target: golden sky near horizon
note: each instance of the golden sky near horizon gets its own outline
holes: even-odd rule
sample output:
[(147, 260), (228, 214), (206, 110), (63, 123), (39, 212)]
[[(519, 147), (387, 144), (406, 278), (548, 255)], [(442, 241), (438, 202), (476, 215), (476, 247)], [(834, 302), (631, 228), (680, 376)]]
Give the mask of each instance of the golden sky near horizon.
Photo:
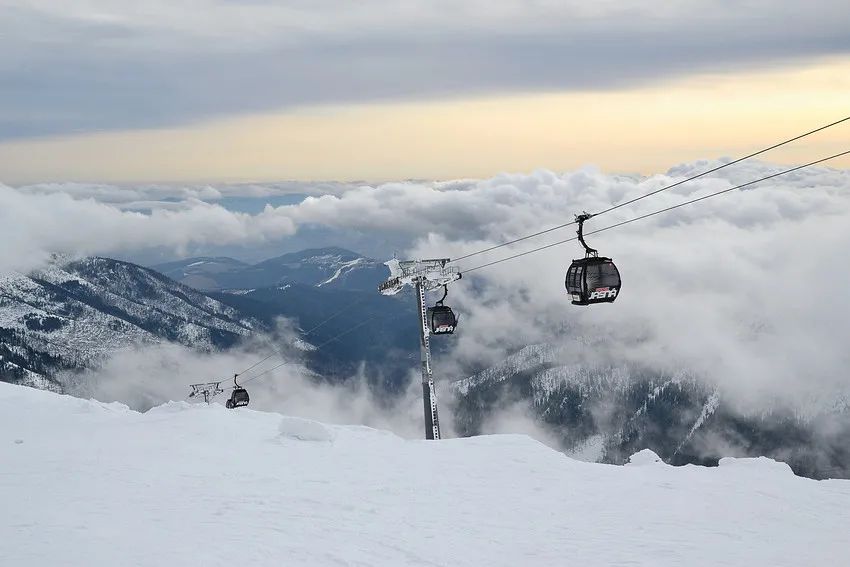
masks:
[[(0, 143), (0, 182), (15, 184), (52, 181), (133, 182), (226, 182), (292, 180), (383, 180), (417, 178), (441, 179), (491, 176), (503, 171), (564, 170), (591, 164), (610, 172), (661, 173), (676, 164), (694, 159), (742, 155), (850, 114), (850, 58), (832, 58), (797, 65), (744, 72), (704, 74), (620, 90), (518, 94), (434, 101), (306, 107), (296, 110), (231, 117), (173, 128), (104, 132)], [(850, 149), (850, 122), (764, 156), (763, 160), (780, 163), (800, 163)], [(850, 168), (850, 157), (826, 165)]]

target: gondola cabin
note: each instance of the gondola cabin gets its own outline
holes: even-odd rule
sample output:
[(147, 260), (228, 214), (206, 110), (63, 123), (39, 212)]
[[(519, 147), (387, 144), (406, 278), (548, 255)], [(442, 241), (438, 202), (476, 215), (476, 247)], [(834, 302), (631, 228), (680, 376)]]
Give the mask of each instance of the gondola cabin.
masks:
[(572, 262), (566, 274), (565, 285), (567, 291), (571, 298), (573, 305), (587, 305), (599, 303), (610, 303), (615, 301), (621, 288), (621, 281), (619, 272), (613, 261), (609, 258), (601, 257), (587, 257)]
[(437, 335), (444, 334), (452, 334), (457, 326), (457, 318), (450, 307), (438, 304), (427, 309), (427, 321), (429, 325), (430, 332)]
[(246, 389), (239, 387), (233, 390), (231, 396), (225, 404), (227, 408), (232, 409), (249, 405), (249, 395)]

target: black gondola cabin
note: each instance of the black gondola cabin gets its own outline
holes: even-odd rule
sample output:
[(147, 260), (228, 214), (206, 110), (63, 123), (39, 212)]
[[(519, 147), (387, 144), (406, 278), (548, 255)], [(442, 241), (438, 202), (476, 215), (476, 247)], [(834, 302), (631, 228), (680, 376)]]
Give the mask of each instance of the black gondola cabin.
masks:
[(249, 403), (249, 395), (246, 389), (239, 387), (234, 389), (230, 397), (225, 404), (227, 408), (233, 409), (234, 408), (247, 406)]
[(457, 319), (450, 307), (438, 304), (433, 307), (428, 308), (427, 313), (427, 319), (431, 333), (436, 334), (452, 334), (457, 326)]
[(610, 258), (600, 257), (587, 257), (572, 262), (566, 274), (565, 286), (571, 298), (573, 305), (585, 305), (614, 302), (618, 296), (621, 285), (621, 279), (618, 269)]

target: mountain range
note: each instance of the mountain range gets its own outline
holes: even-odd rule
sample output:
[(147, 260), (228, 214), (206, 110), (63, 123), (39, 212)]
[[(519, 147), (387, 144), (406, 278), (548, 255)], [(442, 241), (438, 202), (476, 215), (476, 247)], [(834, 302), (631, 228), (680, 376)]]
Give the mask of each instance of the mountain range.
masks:
[[(301, 338), (314, 347), (299, 354), (300, 360), (324, 380), (340, 382), (361, 371), (379, 395), (393, 396), (403, 391), (418, 363), (418, 333), (413, 296), (383, 297), (375, 289), (388, 272), (380, 263), (340, 248), (306, 250), (251, 265), (227, 258), (194, 258), (159, 266), (165, 273), (109, 258), (55, 259), (50, 266), (29, 274), (8, 274), (0, 278), (0, 380), (58, 391), (63, 389), (62, 376), (96, 366), (115, 352), (141, 344), (174, 342), (202, 351), (226, 350), (255, 333), (273, 331), (281, 317), (291, 321)], [(533, 344), (517, 350), (500, 363), (455, 382), (441, 403), (452, 404), (456, 429), (462, 436), (487, 432), (489, 423), (508, 408), (523, 407), (561, 450), (588, 460), (621, 464), (636, 450), (650, 448), (671, 464), (716, 464), (722, 456), (769, 455), (786, 461), (800, 474), (815, 477), (850, 477), (850, 399), (839, 399), (808, 416), (776, 408), (747, 416), (733, 410), (724, 392), (687, 373), (686, 369), (667, 375), (613, 360), (602, 363), (570, 359), (562, 344)], [(435, 356), (450, 352), (451, 341), (434, 342)], [(208, 289), (203, 291), (173, 280), (167, 274)]]
[(179, 282), (200, 290), (213, 291), (228, 289), (242, 290), (277, 286), (289, 284), (301, 284), (318, 287), (374, 292), (380, 282), (387, 278), (387, 269), (382, 263), (342, 248), (328, 247), (286, 254), (251, 265), (226, 257), (198, 257), (153, 266), (154, 269)]
[[(389, 274), (387, 267), (378, 261), (339, 247), (309, 249), (276, 257), (251, 265), (229, 258), (194, 257), (153, 267), (169, 277), (204, 290), (210, 297), (237, 310), (244, 316), (258, 320), (268, 328), (273, 328), (277, 319), (283, 317), (294, 321), (306, 341), (320, 348), (304, 353), (305, 361), (311, 369), (332, 381), (340, 381), (360, 371), (383, 392), (396, 392), (403, 387), (418, 354), (418, 331), (413, 294), (404, 293), (396, 297), (385, 297), (377, 293), (377, 287)], [(434, 352), (441, 352), (441, 345)]]
[(0, 281), (0, 376), (3, 380), (52, 389), (61, 389), (56, 377), (61, 372), (91, 367), (118, 350), (141, 344), (167, 341), (206, 351), (228, 348), (255, 331), (260, 325), (236, 310), (198, 291), (173, 281), (156, 271), (126, 262), (96, 257), (70, 261), (56, 258), (50, 266), (29, 274), (5, 274)]
[(684, 370), (668, 375), (653, 370), (615, 361), (603, 364), (570, 359), (563, 346), (540, 344), (524, 347), (494, 366), (453, 384), (454, 414), (457, 429), (461, 435), (477, 435), (485, 424), (507, 408), (519, 406), (529, 413), (565, 451), (591, 461), (622, 464), (637, 450), (649, 448), (671, 464), (681, 465), (689, 463), (716, 465), (721, 457), (763, 455), (785, 460), (797, 474), (818, 478), (850, 476), (850, 398), (837, 399), (806, 416), (778, 405), (773, 409), (763, 408), (748, 414), (733, 407), (721, 388), (713, 386)]
[[(330, 381), (344, 380), (362, 369), (385, 391), (397, 390), (408, 373), (418, 340), (413, 297), (388, 298), (377, 294), (377, 284), (386, 266), (337, 247), (290, 254), (252, 266), (228, 258), (195, 258), (159, 267), (170, 274), (206, 287), (227, 287), (221, 291), (202, 291), (174, 280), (157, 270), (106, 258), (72, 260), (54, 259), (50, 266), (29, 274), (9, 274), (0, 279), (0, 380), (61, 391), (60, 375), (96, 366), (113, 353), (140, 344), (175, 342), (202, 351), (229, 349), (255, 332), (266, 333), (275, 329), (279, 318), (289, 318), (304, 340), (316, 347), (300, 353), (303, 362)], [(232, 287), (271, 281), (275, 284), (267, 287)], [(212, 277), (222, 280), (210, 285)]]

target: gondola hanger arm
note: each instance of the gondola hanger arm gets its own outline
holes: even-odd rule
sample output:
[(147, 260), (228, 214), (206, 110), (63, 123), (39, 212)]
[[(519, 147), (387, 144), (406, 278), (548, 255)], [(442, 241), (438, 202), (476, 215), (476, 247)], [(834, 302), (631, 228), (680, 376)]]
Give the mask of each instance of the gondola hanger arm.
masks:
[(577, 233), (579, 241), (585, 249), (585, 257), (598, 257), (598, 251), (588, 246), (584, 240), (583, 229), (583, 225), (585, 221), (595, 216), (584, 211), (582, 214), (574, 216), (578, 225)]

